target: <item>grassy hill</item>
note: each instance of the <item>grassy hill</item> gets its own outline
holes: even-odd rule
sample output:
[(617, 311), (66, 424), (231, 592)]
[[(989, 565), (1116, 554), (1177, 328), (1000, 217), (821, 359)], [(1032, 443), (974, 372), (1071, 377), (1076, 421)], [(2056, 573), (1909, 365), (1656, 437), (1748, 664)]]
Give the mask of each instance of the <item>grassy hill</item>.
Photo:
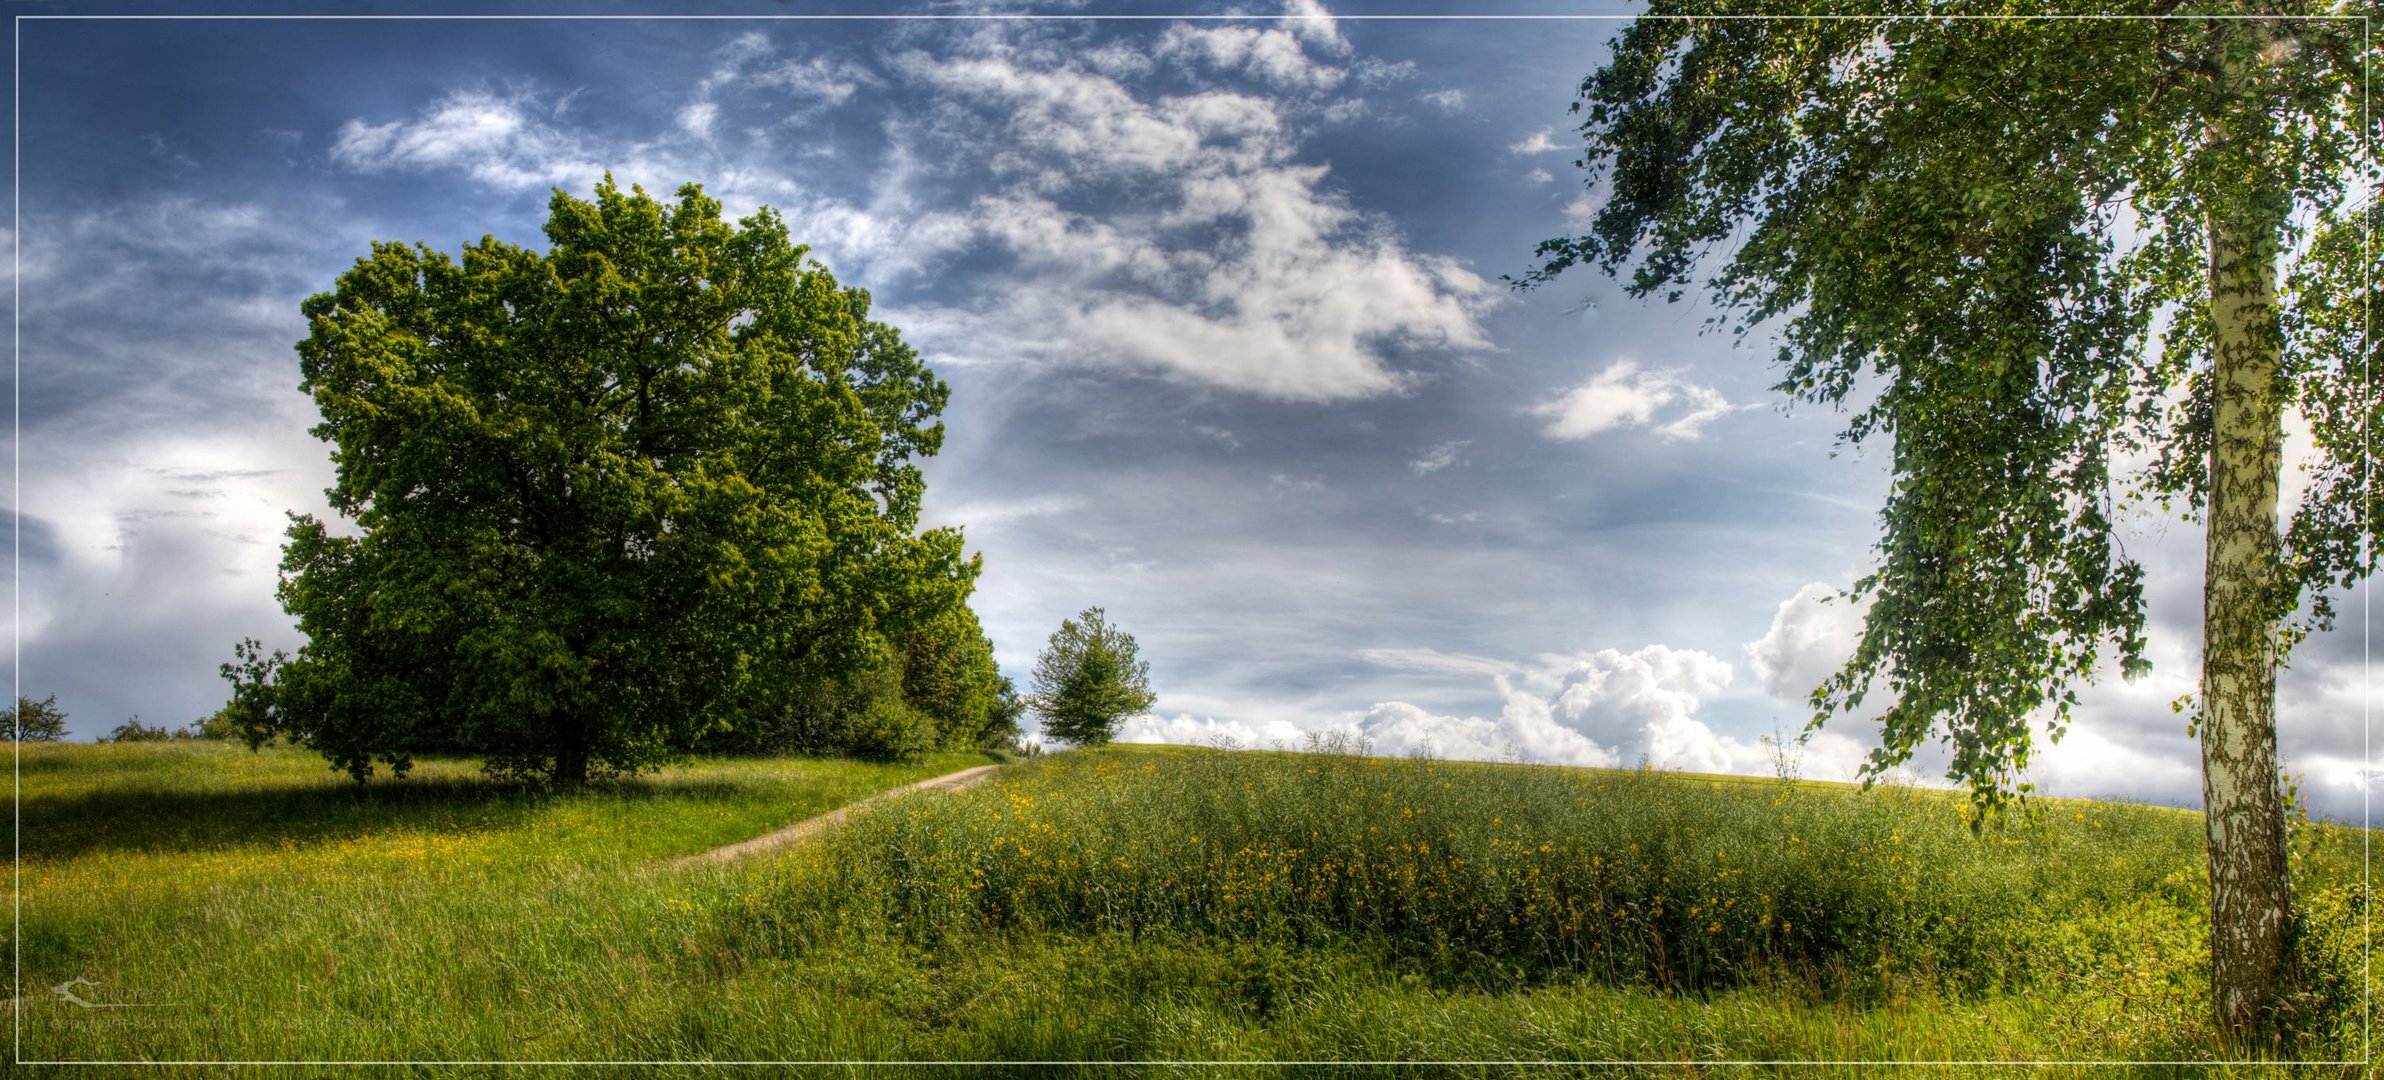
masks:
[[(835, 762), (709, 761), (571, 796), (485, 783), (467, 762), (428, 762), (413, 779), (358, 790), (303, 752), (167, 745), (26, 747), (23, 770), (23, 1054), (31, 1061), (886, 1061), (2208, 1061), (2199, 816), (2160, 808), (2045, 799), (2032, 819), (1974, 835), (1955, 796), (1923, 791), (1533, 766), (1132, 747), (1035, 759), (964, 793), (899, 798), (788, 852), (719, 867), (674, 868), (671, 860), (979, 759), (955, 754), (906, 768)], [(2294, 839), (2307, 983), (2295, 1052), (2304, 1059), (2358, 1059), (2364, 1002), (2359, 830), (2312, 825)], [(2218, 1069), (2240, 1074), (2366, 1075), (2355, 1065)], [(506, 1068), (501, 1075), (621, 1075), (624, 1070), (558, 1065)], [(2142, 1066), (2136, 1075), (2212, 1074), (2207, 1068)], [(1623, 1071), (1694, 1074), (1693, 1065), (1643, 1064)], [(1415, 1075), (1389, 1066), (1304, 1072)], [(1909, 1066), (1834, 1070), (1906, 1077)]]

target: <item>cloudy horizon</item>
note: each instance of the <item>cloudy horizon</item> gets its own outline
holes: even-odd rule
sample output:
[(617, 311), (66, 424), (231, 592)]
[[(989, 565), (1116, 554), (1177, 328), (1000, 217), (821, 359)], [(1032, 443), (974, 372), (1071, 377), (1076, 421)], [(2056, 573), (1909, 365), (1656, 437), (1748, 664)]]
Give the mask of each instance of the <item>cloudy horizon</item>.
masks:
[[(986, 564), (974, 602), (1007, 673), (1020, 683), (1059, 620), (1096, 604), (1139, 640), (1159, 701), (1124, 739), (1296, 745), (1311, 732), (1356, 731), (1385, 752), (1769, 774), (1765, 736), (1801, 731), (1807, 693), (1849, 653), (1860, 614), (1837, 594), (1869, 569), (1890, 448), (1840, 446), (1841, 414), (1780, 404), (1768, 335), (1701, 334), (1711, 305), (1638, 301), (1586, 270), (1528, 294), (1506, 288), (1540, 240), (1578, 228), (1598, 203), (1575, 164), (1573, 88), (1602, 58), (1616, 21), (1367, 20), (1362, 6), (1292, 0), (1283, 18), (825, 21), (62, 20), (21, 23), (18, 679), (26, 695), (56, 694), (76, 738), (99, 736), (131, 715), (174, 727), (215, 709), (233, 641), (299, 642), (272, 596), (285, 511), (323, 515), (331, 468), (297, 375), (298, 305), (381, 239), (456, 249), (485, 234), (537, 248), (551, 189), (585, 197), (604, 174), (660, 194), (697, 181), (737, 214), (768, 206), (953, 386), (944, 452), (927, 463), (926, 523), (959, 526)], [(2044, 793), (2199, 804), (2198, 751), (2170, 702), (2194, 689), (2202, 534), (2191, 523), (2133, 520), (2127, 548), (2146, 564), (2153, 675), (2090, 687), (2065, 739), (2039, 754), (2031, 777)], [(2342, 628), (2303, 643), (2279, 683), (2282, 753), (2316, 811), (2358, 821), (2365, 811), (2365, 590), (2344, 598)], [(1874, 739), (1861, 722), (1837, 720), (1800, 749), (1804, 776), (1847, 779)], [(1908, 774), (1935, 782), (1944, 756), (1923, 753)]]

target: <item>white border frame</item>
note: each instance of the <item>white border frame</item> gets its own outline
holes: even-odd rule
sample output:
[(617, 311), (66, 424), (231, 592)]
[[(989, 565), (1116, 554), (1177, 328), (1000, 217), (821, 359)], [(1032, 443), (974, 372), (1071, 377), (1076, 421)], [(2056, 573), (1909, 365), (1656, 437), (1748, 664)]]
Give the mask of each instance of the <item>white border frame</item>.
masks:
[[(2374, 28), (2369, 15), (1965, 15), (1898, 16), (1857, 14), (1670, 16), (1532, 14), (1362, 14), (1340, 15), (943, 13), (939, 14), (691, 14), (685, 15), (595, 14), (18, 14), (12, 21), (12, 312), (11, 460), (12, 678), (14, 695), (22, 697), (21, 313), (22, 309), (22, 30), (24, 22), (186, 21), (190, 22), (391, 21), (498, 22), (570, 21), (811, 22), (1204, 22), (1277, 23), (1317, 20), (1340, 22), (1635, 22), (1648, 18), (1708, 21), (1788, 18), (1806, 21), (2135, 21), (2148, 19), (2361, 21), (2363, 31), (2362, 140), (2366, 138), (2372, 105)], [(1419, 1066), (1611, 1065), (1616, 1066), (2022, 1066), (2373, 1066), (2371, 978), (2363, 978), (2362, 1058), (2352, 1061), (1941, 1060), (1937, 1061), (1876, 1060), (1399, 1060), (937, 1061), (903, 1060), (730, 1061), (380, 1060), (300, 1061), (71, 1061), (27, 1060), (22, 1057), (22, 742), (12, 738), (15, 815), (12, 832), (12, 1056), (15, 1065), (200, 1066), (947, 1066)], [(2363, 977), (2372, 965), (2372, 799), (2378, 771), (2373, 765), (2370, 599), (2362, 592), (2362, 884), (2370, 902), (2363, 911)], [(2372, 293), (2373, 228), (2362, 228), (2363, 290)], [(2373, 386), (2370, 316), (2363, 310), (2363, 375)], [(2363, 488), (2373, 489), (2374, 461), (2362, 461)]]

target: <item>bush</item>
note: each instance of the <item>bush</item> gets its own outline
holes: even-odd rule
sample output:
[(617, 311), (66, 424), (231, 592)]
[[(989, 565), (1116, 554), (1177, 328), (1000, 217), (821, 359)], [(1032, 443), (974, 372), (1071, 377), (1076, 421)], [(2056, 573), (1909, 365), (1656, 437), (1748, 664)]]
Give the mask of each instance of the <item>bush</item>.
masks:
[(112, 730), (105, 740), (119, 743), (136, 742), (159, 742), (171, 740), (189, 740), (197, 737), (196, 733), (187, 728), (169, 730), (164, 727), (144, 724), (136, 714)]
[(847, 722), (844, 750), (866, 760), (890, 762), (909, 762), (917, 760), (937, 746), (938, 730), (935, 718), (909, 705), (898, 696), (886, 695), (870, 699)]
[[(198, 738), (217, 741), (232, 741), (246, 738), (247, 732), (236, 716), (234, 706), (228, 705), (218, 711), (200, 719), (192, 728)], [(276, 741), (272, 735), (267, 734), (258, 740), (257, 745), (265, 745)]]
[(57, 741), (63, 738), (66, 714), (56, 706), (54, 693), (39, 702), (20, 696), (15, 705), (6, 711), (5, 722), (12, 738), (22, 741), (38, 742)]

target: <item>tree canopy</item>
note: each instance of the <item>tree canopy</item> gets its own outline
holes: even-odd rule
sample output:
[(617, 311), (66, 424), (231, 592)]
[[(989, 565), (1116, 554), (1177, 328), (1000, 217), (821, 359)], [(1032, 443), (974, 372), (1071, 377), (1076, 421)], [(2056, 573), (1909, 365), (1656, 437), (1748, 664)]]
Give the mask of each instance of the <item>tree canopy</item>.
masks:
[(1120, 720), (1144, 711), (1156, 700), (1148, 685), (1148, 663), (1138, 658), (1138, 645), (1130, 634), (1109, 624), (1101, 607), (1091, 607), (1061, 624), (1039, 656), (1033, 673), (1032, 700), (1045, 734), (1081, 746), (1103, 745), (1113, 739)]
[[(2212, 853), (2215, 983), (2222, 1025), (2244, 1031), (2278, 1000), (2287, 901), (2274, 726), (2274, 668), (2299, 635), (2330, 620), (2329, 590), (2372, 572), (2375, 495), (2363, 481), (2378, 400), (2367, 384), (2365, 207), (2375, 131), (2363, 111), (2365, 5), (2284, 18), (2262, 8), (2173, 18), (2170, 3), (2094, 7), (2090, 18), (2016, 16), (1992, 7), (1892, 2), (1848, 19), (1822, 5), (1661, 2), (1617, 39), (1611, 61), (1580, 84), (1584, 165), (1605, 199), (1584, 233), (1543, 242), (1528, 287), (1583, 263), (1622, 273), (1633, 295), (1681, 300), (1700, 278), (1735, 333), (1777, 323), (1782, 393), (1851, 412), (1844, 439), (1892, 438), (1894, 483), (1880, 517), (1879, 566), (1850, 589), (1871, 603), (1855, 655), (1814, 694), (1815, 726), (1886, 689), (1874, 773), (1939, 738), (1951, 749), (1949, 771), (1990, 808), (2024, 791), (2036, 724), (2059, 739), (2082, 681), (2112, 659), (2127, 676), (2145, 672), (2143, 572), (2114, 529), (2137, 506), (2199, 512), (2208, 538), (2203, 670), (2197, 702)], [(2315, 479), (2281, 536), (2276, 522), (2283, 414), (2290, 407), (2311, 422)]]
[[(947, 390), (892, 327), (871, 319), (868, 292), (839, 285), (767, 208), (734, 224), (693, 184), (668, 205), (605, 180), (590, 202), (554, 193), (543, 253), (486, 237), (454, 258), (426, 246), (383, 243), (303, 307), (311, 331), (297, 350), (338, 474), (328, 497), (344, 527), (293, 514), (278, 595), (308, 639), (294, 658), (242, 652), (233, 707), (253, 733), (284, 732), (363, 780), (379, 760), (402, 774), (416, 750), (452, 749), (485, 754), (492, 770), (578, 782), (593, 773), (647, 768), (718, 733), (781, 721), (824, 686), (872, 669), (902, 670), (906, 643), (965, 653), (983, 640), (965, 606), (979, 568), (954, 530), (918, 530), (922, 459), (939, 449)], [(941, 697), (955, 729), (982, 722), (993, 679), (988, 659), (927, 660), (967, 669)]]
[(52, 694), (39, 701), (20, 696), (0, 720), (4, 722), (11, 738), (20, 741), (58, 741), (64, 737), (66, 714), (56, 706), (56, 695)]

